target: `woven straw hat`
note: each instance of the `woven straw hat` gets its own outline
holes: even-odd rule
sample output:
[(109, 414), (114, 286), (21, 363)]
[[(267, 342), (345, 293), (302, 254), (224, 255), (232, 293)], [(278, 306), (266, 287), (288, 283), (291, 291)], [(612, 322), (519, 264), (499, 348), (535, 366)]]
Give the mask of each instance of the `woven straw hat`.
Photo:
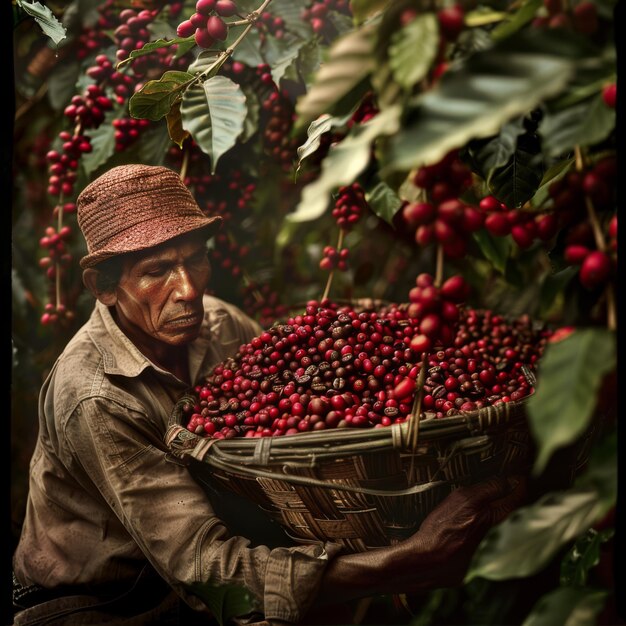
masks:
[(112, 168), (87, 185), (77, 198), (77, 220), (86, 241), (88, 254), (80, 260), (80, 267), (89, 268), (110, 257), (153, 247), (180, 235), (199, 229), (207, 229), (207, 238), (219, 228), (222, 220), (220, 216), (205, 216), (177, 172), (166, 167), (137, 164), (128, 164)]

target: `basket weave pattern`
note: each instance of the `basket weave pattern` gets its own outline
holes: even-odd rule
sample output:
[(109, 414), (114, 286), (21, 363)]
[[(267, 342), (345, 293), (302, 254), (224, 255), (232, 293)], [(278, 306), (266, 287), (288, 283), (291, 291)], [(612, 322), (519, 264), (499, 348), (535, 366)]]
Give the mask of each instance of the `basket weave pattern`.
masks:
[(177, 402), (165, 440), (172, 453), (188, 459), (191, 473), (204, 481), (217, 480), (228, 489), (258, 504), (299, 544), (329, 540), (342, 544), (346, 551), (358, 552), (400, 541), (416, 531), (425, 516), (456, 487), (496, 475), (528, 470), (532, 457), (532, 441), (525, 414), (525, 399), (449, 417), (420, 421), (417, 443), (410, 437), (409, 422), (373, 429), (338, 429), (279, 437), (239, 438), (224, 440), (207, 439), (191, 433), (182, 426), (183, 406), (193, 399), (186, 397)]

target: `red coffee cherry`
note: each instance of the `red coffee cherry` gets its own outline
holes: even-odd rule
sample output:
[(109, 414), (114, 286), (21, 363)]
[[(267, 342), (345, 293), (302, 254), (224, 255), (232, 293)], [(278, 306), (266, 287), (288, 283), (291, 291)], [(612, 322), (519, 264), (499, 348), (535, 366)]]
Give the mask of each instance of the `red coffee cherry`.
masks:
[(213, 15), (208, 18), (206, 25), (206, 29), (210, 36), (215, 40), (222, 41), (226, 39), (228, 32), (228, 28), (225, 22), (218, 16)]
[(193, 23), (189, 20), (185, 20), (178, 25), (177, 30), (177, 36), (182, 38), (186, 38), (194, 35), (196, 28)]
[(599, 25), (597, 8), (594, 2), (584, 1), (578, 4), (573, 8), (572, 15), (572, 20), (574, 28), (579, 32), (586, 35), (591, 35), (597, 31)]
[(205, 28), (197, 28), (195, 32), (195, 40), (197, 45), (202, 48), (207, 49), (211, 47), (215, 42), (215, 41), (208, 32)]
[(511, 225), (506, 214), (502, 213), (490, 213), (485, 219), (485, 228), (492, 234), (498, 236), (505, 236), (511, 233)]
[(580, 271), (580, 283), (587, 289), (592, 290), (603, 285), (607, 282), (612, 270), (612, 264), (610, 258), (602, 251), (595, 250), (589, 253), (583, 261)]
[(220, 16), (224, 17), (228, 17), (232, 16), (236, 14), (238, 10), (236, 4), (231, 0), (218, 0), (215, 4), (215, 10)]
[(442, 35), (445, 39), (452, 42), (456, 40), (464, 28), (464, 9), (459, 5), (454, 5), (454, 6), (442, 9), (438, 11), (437, 15)]
[(573, 244), (566, 247), (564, 251), (564, 258), (567, 263), (573, 265), (583, 264), (582, 263), (590, 253), (592, 251), (586, 246), (577, 244)]
[(213, 9), (216, 7), (216, 0), (197, 0), (195, 7), (197, 13), (199, 13), (208, 17)]
[(614, 109), (616, 105), (616, 96), (617, 90), (616, 83), (612, 83), (604, 87), (602, 91), (602, 97), (605, 104), (610, 108)]

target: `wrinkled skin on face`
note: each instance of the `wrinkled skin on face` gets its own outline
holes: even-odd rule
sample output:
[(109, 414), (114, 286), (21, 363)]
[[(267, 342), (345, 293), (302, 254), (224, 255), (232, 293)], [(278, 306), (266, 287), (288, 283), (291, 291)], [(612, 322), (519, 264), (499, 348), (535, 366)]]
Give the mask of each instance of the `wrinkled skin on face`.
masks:
[(115, 291), (113, 313), (117, 323), (123, 331), (148, 358), (172, 371), (178, 369), (181, 359), (186, 359), (186, 346), (198, 336), (204, 313), (202, 299), (210, 277), (210, 267), (206, 246), (206, 237), (199, 233), (192, 233), (171, 240), (159, 246), (129, 256), (124, 262), (122, 273)]

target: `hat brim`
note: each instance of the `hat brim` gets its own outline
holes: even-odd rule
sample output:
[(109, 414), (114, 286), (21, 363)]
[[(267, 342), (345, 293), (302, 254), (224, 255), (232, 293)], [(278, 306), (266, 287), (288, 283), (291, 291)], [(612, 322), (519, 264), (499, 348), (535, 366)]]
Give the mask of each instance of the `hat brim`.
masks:
[(145, 223), (138, 224), (128, 229), (109, 241), (106, 248), (82, 257), (79, 263), (82, 269), (90, 268), (105, 260), (124, 254), (146, 250), (162, 244), (174, 238), (200, 230), (204, 230), (207, 239), (213, 236), (219, 229), (222, 223), (222, 216), (213, 216), (211, 217), (195, 217), (175, 218), (168, 222), (161, 220), (157, 224)]

